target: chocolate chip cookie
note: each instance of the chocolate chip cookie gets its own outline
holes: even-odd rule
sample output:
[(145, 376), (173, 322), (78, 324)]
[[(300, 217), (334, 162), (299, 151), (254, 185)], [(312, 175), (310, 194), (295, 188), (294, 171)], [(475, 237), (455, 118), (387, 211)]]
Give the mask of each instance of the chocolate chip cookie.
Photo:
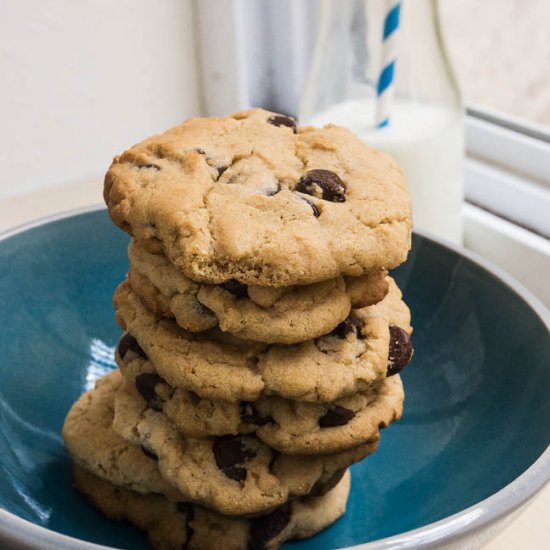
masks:
[(117, 391), (117, 403), (113, 423), (113, 430), (132, 444), (146, 449), (158, 459), (158, 467), (163, 477), (180, 491), (188, 501), (200, 504), (227, 515), (243, 515), (260, 514), (283, 504), (288, 500), (318, 492), (320, 488), (342, 475), (347, 467), (374, 452), (378, 444), (378, 432), (371, 440), (343, 452), (321, 455), (284, 455), (270, 448), (253, 435), (228, 435), (212, 438), (191, 438), (181, 434), (162, 412), (158, 412), (140, 397), (135, 385), (129, 380), (123, 380)]
[(142, 493), (161, 493), (172, 499), (177, 500), (182, 498), (179, 492), (161, 477), (158, 468), (157, 462), (145, 454), (140, 448), (129, 443), (113, 431), (112, 424), (114, 413), (114, 395), (122, 380), (120, 372), (117, 369), (97, 382), (96, 389), (86, 393), (73, 405), (66, 418), (62, 433), (67, 449), (75, 461), (85, 469), (117, 485)]
[(192, 280), (216, 284), (227, 283), (234, 279), (243, 284), (275, 287), (310, 284), (340, 276), (359, 276), (369, 272), (393, 268), (404, 261), (410, 248), (411, 230), (410, 204), (403, 172), (389, 156), (370, 148), (347, 129), (333, 125), (300, 128), (273, 123), (280, 116), (257, 108), (222, 118), (194, 118), (160, 135), (148, 138), (115, 158), (105, 178), (104, 197), (113, 221), (151, 252), (163, 252), (177, 269)]
[(389, 278), (389, 289), (385, 298), (376, 305), (356, 310), (329, 334), (319, 338), (291, 346), (275, 345), (269, 346), (239, 339), (215, 329), (196, 334), (183, 330), (172, 321), (158, 318), (145, 307), (125, 282), (117, 289), (114, 299), (118, 322), (130, 333), (141, 353), (150, 359), (159, 375), (173, 387), (182, 387), (206, 399), (256, 401), (263, 393), (297, 401), (332, 402), (366, 389), (372, 384), (386, 376), (390, 343), (390, 326), (398, 325), (407, 337), (411, 330), (409, 310), (401, 299), (401, 293), (393, 281)]
[[(201, 398), (190, 391), (169, 386), (156, 372), (150, 362), (135, 354), (126, 354), (126, 360), (117, 359), (126, 379), (135, 385), (137, 391), (147, 405), (158, 411), (162, 411), (180, 432), (191, 437), (206, 437), (254, 433), (259, 439), (277, 451), (288, 454), (322, 454), (343, 451), (370, 440), (377, 436), (379, 428), (386, 427), (402, 415), (403, 389), (399, 376), (391, 376), (365, 391), (329, 404), (291, 401), (275, 396), (264, 395), (255, 402), (213, 400)], [(118, 393), (115, 402), (115, 411), (125, 409), (128, 405), (128, 395)]]
[[(149, 447), (142, 445), (134, 445), (113, 430), (114, 410), (114, 396), (122, 381), (119, 370), (116, 370), (98, 381), (95, 389), (83, 395), (73, 406), (67, 416), (63, 429), (65, 443), (72, 457), (77, 464), (101, 478), (121, 487), (144, 494), (153, 493), (162, 494), (170, 500), (179, 501), (186, 500), (183, 494), (161, 476), (158, 467), (158, 458)], [(308, 494), (317, 496), (324, 494), (332, 488), (343, 475), (344, 470), (338, 470), (331, 476), (325, 475), (314, 484)]]
[(387, 291), (386, 271), (373, 272), (361, 277), (336, 278), (304, 286), (280, 287), (275, 288), (246, 285), (233, 281), (220, 285), (203, 284), (192, 281), (180, 272), (161, 254), (150, 254), (133, 240), (128, 249), (129, 265), (128, 281), (133, 291), (152, 312), (161, 317), (174, 318), (179, 326), (192, 332), (200, 332), (218, 325), (222, 331), (231, 333), (241, 338), (262, 342), (291, 344), (305, 341), (328, 333), (348, 316), (352, 307), (362, 307), (376, 303), (384, 297)]
[(117, 520), (128, 520), (140, 529), (146, 531), (153, 548), (160, 550), (203, 550), (207, 548), (211, 550), (276, 550), (285, 540), (307, 538), (327, 527), (344, 513), (350, 487), (350, 476), (348, 471), (338, 484), (325, 495), (292, 501), (274, 510), (268, 514), (251, 519), (232, 518), (184, 501), (178, 502), (170, 500), (159, 494), (142, 494), (115, 485), (93, 474), (78, 465), (74, 469), (75, 485), (91, 502), (109, 518)]

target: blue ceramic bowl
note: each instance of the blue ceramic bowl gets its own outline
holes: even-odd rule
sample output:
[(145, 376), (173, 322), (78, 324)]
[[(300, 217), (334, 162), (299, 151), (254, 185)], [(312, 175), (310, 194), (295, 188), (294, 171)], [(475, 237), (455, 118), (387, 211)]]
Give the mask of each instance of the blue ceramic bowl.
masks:
[[(340, 548), (356, 545), (360, 548), (424, 548), (452, 543), (475, 535), (478, 540), (533, 496), (550, 477), (550, 345), (548, 312), (533, 297), (510, 278), (473, 255), (416, 234), (408, 263), (393, 272), (413, 313), (415, 356), (403, 376), (407, 395), (403, 419), (383, 433), (379, 452), (353, 468), (352, 493), (346, 515), (330, 528), (311, 540), (289, 543), (285, 548), (297, 550)], [(120, 332), (113, 318), (111, 295), (125, 273), (127, 236), (111, 224), (104, 209), (62, 215), (9, 232), (0, 239), (0, 463), (0, 548), (97, 548), (101, 545), (132, 549), (146, 549), (145, 537), (129, 525), (113, 523), (94, 510), (71, 486), (71, 460), (65, 451), (60, 434), (63, 420), (72, 403), (101, 376), (113, 368), (112, 352)]]

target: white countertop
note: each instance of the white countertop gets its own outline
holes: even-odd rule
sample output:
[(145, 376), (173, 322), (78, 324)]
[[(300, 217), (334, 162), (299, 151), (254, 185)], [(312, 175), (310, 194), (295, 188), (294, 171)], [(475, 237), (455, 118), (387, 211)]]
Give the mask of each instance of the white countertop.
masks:
[[(102, 183), (100, 181), (46, 189), (21, 197), (0, 201), (0, 231), (25, 223), (32, 220), (66, 210), (102, 203)], [(550, 548), (550, 485), (547, 485), (527, 510), (508, 526), (494, 539), (488, 544), (484, 546), (482, 550), (545, 550)]]

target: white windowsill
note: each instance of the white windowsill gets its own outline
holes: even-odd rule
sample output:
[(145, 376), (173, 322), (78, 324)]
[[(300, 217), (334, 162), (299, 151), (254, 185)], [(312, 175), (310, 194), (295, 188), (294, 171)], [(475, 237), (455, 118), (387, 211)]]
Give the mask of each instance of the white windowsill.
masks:
[(478, 253), (491, 261), (509, 273), (535, 294), (546, 306), (550, 309), (550, 241), (523, 228), (470, 204), (465, 204), (463, 213), (464, 227), (464, 245), (469, 249)]

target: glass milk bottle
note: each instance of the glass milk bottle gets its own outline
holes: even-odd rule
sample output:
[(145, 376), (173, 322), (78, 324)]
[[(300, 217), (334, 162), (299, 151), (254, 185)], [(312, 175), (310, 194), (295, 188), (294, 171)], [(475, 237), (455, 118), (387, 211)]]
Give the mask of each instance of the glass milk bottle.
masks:
[(301, 102), (299, 116), (301, 124), (323, 125), (329, 123), (347, 126), (368, 144), (392, 155), (405, 171), (412, 200), (414, 226), (458, 243), (462, 241), (461, 211), (463, 195), (462, 166), (464, 148), (463, 125), (463, 109), (459, 90), (446, 54), (442, 39), (436, 0), (322, 0), (319, 30), (310, 72)]

